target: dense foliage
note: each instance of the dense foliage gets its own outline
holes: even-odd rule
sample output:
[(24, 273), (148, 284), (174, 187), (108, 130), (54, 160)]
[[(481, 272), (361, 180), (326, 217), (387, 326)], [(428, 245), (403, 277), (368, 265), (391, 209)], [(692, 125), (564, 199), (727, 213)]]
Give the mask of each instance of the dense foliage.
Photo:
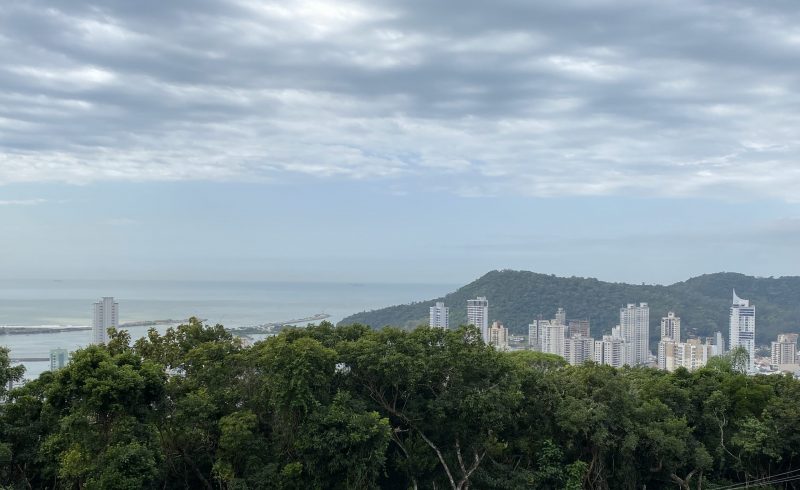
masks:
[(734, 287), (740, 296), (751, 300), (757, 307), (757, 343), (766, 344), (775, 339), (778, 333), (797, 331), (800, 314), (800, 277), (759, 278), (733, 273), (722, 273), (705, 275), (668, 286), (609, 283), (590, 278), (570, 277), (566, 278), (523, 271), (502, 270), (490, 272), (477, 280), (442, 298), (355, 314), (344, 319), (341, 324), (359, 323), (376, 327), (395, 325), (411, 328), (428, 323), (428, 309), (437, 301), (443, 301), (450, 307), (451, 325), (466, 324), (466, 301), (480, 295), (489, 298), (491, 318), (502, 321), (512, 332), (527, 333), (527, 325), (540, 315), (551, 319), (558, 307), (565, 307), (569, 318), (591, 319), (593, 337), (598, 337), (619, 323), (619, 308), (629, 303), (648, 302), (651, 310), (651, 340), (658, 341), (660, 318), (670, 311), (675, 311), (682, 319), (682, 329), (685, 334), (709, 336), (721, 330), (727, 339), (730, 304)]
[[(618, 370), (592, 364), (570, 368), (559, 357), (529, 352), (502, 353), (484, 345), (475, 328), (405, 330), (389, 328), (377, 331), (358, 325), (334, 327), (330, 324), (283, 331), (280, 335), (247, 347), (219, 326), (210, 327), (194, 321), (160, 335), (154, 331), (132, 344), (126, 332), (113, 332), (108, 346), (92, 346), (75, 352), (68, 366), (8, 392), (0, 391), (0, 482), (9, 488), (42, 488), (371, 489), (451, 488), (500, 489), (532, 488), (567, 489), (713, 488), (787, 474), (800, 464), (800, 382), (784, 376), (743, 376), (721, 357), (701, 371), (668, 373), (644, 368)], [(19, 378), (19, 371), (9, 366), (7, 352), (0, 350), (0, 379)], [(797, 479), (770, 488), (800, 488)]]

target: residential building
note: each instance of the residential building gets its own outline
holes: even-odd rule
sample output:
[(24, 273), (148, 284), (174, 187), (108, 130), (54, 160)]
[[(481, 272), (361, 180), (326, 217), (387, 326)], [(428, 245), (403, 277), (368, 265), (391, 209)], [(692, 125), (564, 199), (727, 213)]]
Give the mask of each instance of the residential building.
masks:
[(495, 321), (489, 329), (489, 336), (488, 344), (494, 346), (497, 350), (504, 351), (508, 350), (508, 331), (499, 321)]
[(586, 337), (590, 337), (590, 323), (588, 319), (572, 319), (568, 321), (568, 335), (571, 337), (575, 336)]
[(659, 369), (673, 371), (679, 367), (683, 367), (690, 371), (696, 370), (706, 365), (709, 359), (717, 354), (717, 346), (707, 341), (704, 343), (699, 339), (690, 339), (685, 342), (676, 342), (668, 337), (666, 337), (659, 342), (658, 365)]
[(565, 357), (565, 325), (552, 322), (543, 321), (540, 326), (540, 334), (541, 352), (559, 355), (560, 356)]
[(567, 325), (566, 318), (566, 313), (564, 308), (558, 308), (555, 317), (551, 323), (554, 323), (558, 325)]
[(480, 331), (484, 342), (489, 343), (489, 315), (488, 311), (489, 305), (488, 301), (486, 297), (477, 297), (476, 299), (468, 300), (467, 303), (467, 324), (476, 326)]
[(627, 363), (631, 365), (647, 364), (650, 362), (649, 341), (649, 308), (647, 303), (640, 303), (638, 306), (634, 304), (628, 304), (627, 307), (620, 309), (620, 324), (622, 337), (629, 346), (629, 358)]
[(104, 297), (94, 304), (93, 311), (92, 334), (92, 344), (103, 344), (107, 343), (107, 328), (118, 327), (118, 303), (114, 301), (114, 297)]
[(793, 370), (792, 365), (796, 368), (797, 362), (797, 344), (798, 334), (779, 334), (776, 341), (771, 342), (771, 360), (770, 365), (776, 369), (785, 370)]
[(749, 353), (749, 363), (748, 372), (755, 372), (755, 307), (750, 305), (750, 301), (745, 299), (739, 298), (734, 289), (733, 294), (733, 301), (730, 310), (730, 318), (729, 349), (732, 350), (738, 347), (743, 347)]
[(725, 341), (722, 332), (716, 331), (714, 338), (715, 338), (714, 343), (717, 351), (717, 355), (721, 355), (726, 352)]
[(663, 337), (658, 344), (658, 349), (657, 364), (659, 369), (672, 372), (676, 368), (675, 355), (675, 350), (677, 342), (668, 337)]
[(436, 302), (436, 304), (429, 308), (429, 323), (430, 327), (449, 329), (449, 308), (442, 302)]
[(55, 371), (62, 368), (66, 366), (69, 361), (69, 352), (65, 349), (59, 348), (57, 349), (51, 349), (49, 354), (50, 362), (50, 370)]
[(594, 360), (594, 352), (595, 342), (593, 338), (576, 335), (566, 339), (565, 340), (565, 349), (564, 358), (572, 365), (580, 365), (589, 360)]
[(547, 320), (543, 320), (540, 315), (540, 317), (532, 321), (534, 322), (528, 325), (528, 349), (534, 351), (541, 352), (541, 326), (544, 322), (548, 322)]
[(626, 360), (629, 356), (629, 347), (623, 338), (606, 335), (600, 340), (594, 342), (594, 350), (593, 354), (595, 363), (608, 365), (619, 368), (624, 366), (627, 362)]
[(680, 332), (680, 328), (681, 322), (680, 317), (677, 317), (674, 312), (668, 312), (667, 316), (661, 318), (661, 339), (669, 338), (679, 343), (681, 341)]

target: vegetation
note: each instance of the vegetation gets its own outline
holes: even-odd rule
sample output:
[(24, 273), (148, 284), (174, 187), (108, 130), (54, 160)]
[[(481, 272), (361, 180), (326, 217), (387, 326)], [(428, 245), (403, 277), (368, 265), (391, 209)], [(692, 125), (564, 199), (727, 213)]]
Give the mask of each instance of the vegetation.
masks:
[[(714, 488), (781, 475), (800, 465), (800, 382), (786, 376), (745, 376), (736, 371), (736, 360), (722, 359), (697, 372), (668, 373), (644, 368), (618, 370), (592, 364), (571, 368), (559, 357), (529, 352), (502, 353), (484, 345), (475, 328), (403, 330), (389, 327), (378, 331), (359, 325), (335, 327), (329, 324), (290, 330), (247, 348), (223, 328), (192, 321), (160, 336), (155, 330), (133, 344), (125, 331), (112, 331), (109, 346), (92, 346), (75, 352), (68, 366), (6, 393), (0, 409), (0, 483), (8, 488), (41, 488), (372, 489), (503, 489), (532, 488), (565, 489)], [(7, 352), (0, 349), (0, 379), (19, 378), (19, 370), (9, 366)], [(798, 488), (796, 479), (771, 488)]]
[(800, 316), (800, 277), (759, 278), (732, 273), (722, 273), (705, 275), (668, 286), (610, 283), (588, 278), (565, 278), (523, 271), (502, 270), (490, 273), (446, 296), (428, 301), (364, 312), (345, 318), (340, 324), (359, 323), (376, 327), (391, 325), (413, 328), (428, 322), (428, 309), (437, 301), (444, 301), (450, 308), (451, 324), (466, 324), (466, 300), (485, 295), (489, 299), (491, 318), (502, 321), (513, 333), (527, 333), (527, 325), (541, 314), (546, 319), (552, 317), (558, 307), (565, 307), (569, 318), (590, 319), (594, 336), (606, 333), (619, 322), (619, 308), (629, 303), (648, 302), (651, 309), (651, 339), (658, 341), (660, 318), (670, 311), (675, 311), (682, 319), (682, 330), (687, 334), (710, 336), (721, 330), (727, 339), (729, 309), (734, 287), (740, 296), (751, 300), (757, 307), (757, 342), (766, 344), (775, 339), (778, 333), (796, 330)]

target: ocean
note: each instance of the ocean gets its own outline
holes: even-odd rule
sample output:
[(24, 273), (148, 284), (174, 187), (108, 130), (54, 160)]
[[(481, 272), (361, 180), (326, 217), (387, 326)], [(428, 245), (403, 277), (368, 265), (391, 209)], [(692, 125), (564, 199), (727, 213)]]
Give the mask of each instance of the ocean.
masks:
[[(92, 304), (103, 296), (113, 296), (119, 303), (119, 323), (168, 319), (180, 320), (193, 316), (205, 319), (211, 324), (220, 323), (227, 327), (250, 326), (307, 317), (321, 312), (330, 315), (327, 321), (337, 322), (352, 313), (438, 297), (456, 289), (458, 285), (436, 284), (322, 283), (294, 282), (146, 281), (50, 280), (0, 280), (0, 326), (91, 326)], [(75, 331), (46, 334), (12, 335), (0, 336), (0, 344), (10, 347), (12, 358), (45, 358), (51, 349), (64, 348), (72, 351), (89, 344), (91, 331)], [(26, 378), (33, 379), (50, 367), (48, 362), (26, 362)], [(128, 329), (134, 339), (144, 336), (149, 327), (141, 326)], [(169, 326), (163, 325), (155, 328), (163, 332)]]

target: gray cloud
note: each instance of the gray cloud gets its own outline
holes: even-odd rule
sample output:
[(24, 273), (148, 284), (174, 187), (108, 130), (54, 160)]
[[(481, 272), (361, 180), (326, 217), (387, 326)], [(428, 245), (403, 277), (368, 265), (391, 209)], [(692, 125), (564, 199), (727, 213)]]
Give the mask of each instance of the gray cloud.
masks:
[(7, 2), (0, 6), (0, 182), (127, 180), (278, 180), (291, 174), (330, 178), (390, 180), (397, 193), (421, 185), (463, 195), (521, 194), (538, 196), (615, 194), (731, 197), (743, 193), (800, 202), (800, 97), (796, 93), (800, 53), (800, 14), (792, 2), (681, 1), (656, 4), (641, 1), (487, 2), (472, 0), (422, 2), (289, 0), (283, 2), (184, 0), (172, 2)]

